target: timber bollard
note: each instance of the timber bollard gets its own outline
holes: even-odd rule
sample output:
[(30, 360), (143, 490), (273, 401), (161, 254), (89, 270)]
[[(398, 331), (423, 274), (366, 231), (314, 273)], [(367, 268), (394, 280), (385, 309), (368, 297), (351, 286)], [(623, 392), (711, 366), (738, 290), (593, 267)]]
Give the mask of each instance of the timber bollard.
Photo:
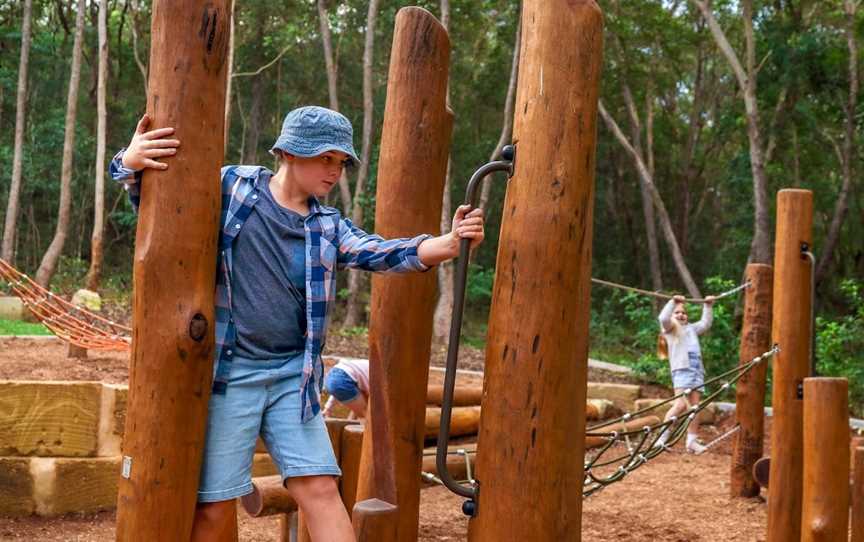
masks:
[(398, 508), (390, 503), (376, 499), (369, 499), (357, 503), (354, 507), (352, 515), (352, 522), (358, 542), (394, 542), (398, 540), (396, 531), (398, 523)]
[(469, 521), (469, 542), (514, 540), (579, 542), (581, 536), (590, 281), (597, 118), (603, 43), (603, 15), (593, 0), (527, 0), (523, 3), (521, 59), (514, 123), (515, 161), (504, 204), (486, 351), (486, 380), (477, 456), (477, 498), (466, 510), (476, 513)]
[[(764, 412), (767, 364), (762, 362), (741, 378), (736, 387), (735, 416), (741, 428), (734, 438), (730, 479), (730, 494), (734, 497), (752, 497), (760, 494), (760, 486), (752, 474), (754, 463), (762, 457), (764, 433)], [(750, 287), (746, 289), (743, 321), (739, 352), (739, 363), (745, 363), (771, 348), (771, 323), (773, 270), (771, 266), (763, 264), (749, 264), (746, 269), (746, 280), (750, 282)]]
[(772, 323), (772, 342), (779, 345), (780, 351), (773, 358), (773, 378), (772, 401), (774, 411), (771, 438), (770, 484), (769, 488), (767, 542), (785, 542), (801, 540), (803, 436), (803, 379), (809, 376), (811, 345), (811, 265), (804, 253), (812, 244), (813, 200), (812, 191), (796, 189), (779, 190), (777, 201), (777, 220), (775, 245)]
[[(368, 521), (372, 523), (396, 519), (395, 532), (400, 541), (409, 542), (417, 540), (419, 526), (420, 472), (424, 445), (425, 401), (437, 284), (435, 272), (421, 274), (372, 276), (369, 330), (370, 396), (356, 500), (378, 499), (398, 507), (399, 513), (382, 514), (377, 507)], [(441, 207), (452, 129), (452, 114), (446, 104), (450, 50), (448, 33), (432, 14), (418, 7), (405, 7), (397, 13), (390, 61), (377, 180), (375, 230), (384, 237), (412, 237), (420, 234), (440, 231)], [(356, 509), (366, 511), (367, 507), (359, 501)]]
[(137, 230), (134, 266), (133, 333), (128, 406), (123, 444), (122, 473), (119, 478), (116, 541), (189, 541), (196, 505), (207, 414), (212, 382), (215, 326), (214, 283), (221, 194), (218, 181), (223, 157), (224, 110), (231, 0), (191, 0), (183, 2), (154, 0), (152, 7), (150, 68), (147, 107), (152, 129), (171, 126), (184, 147), (177, 155), (166, 159), (169, 171), (145, 169)]
[(801, 542), (845, 541), (848, 535), (849, 515), (849, 486), (850, 442), (848, 419), (848, 381), (844, 378), (807, 378), (804, 382), (803, 436), (804, 440), (801, 533)]

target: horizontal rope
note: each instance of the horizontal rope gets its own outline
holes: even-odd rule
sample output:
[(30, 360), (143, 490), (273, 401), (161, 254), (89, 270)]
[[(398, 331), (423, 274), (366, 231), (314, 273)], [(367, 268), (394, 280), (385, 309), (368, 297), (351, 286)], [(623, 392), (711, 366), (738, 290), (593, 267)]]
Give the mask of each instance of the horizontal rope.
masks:
[[(628, 291), (635, 293), (660, 299), (672, 299), (675, 295), (659, 292), (645, 290), (591, 277), (591, 281), (596, 284)], [(748, 288), (752, 284), (748, 281), (727, 291), (714, 296), (715, 301), (733, 295), (739, 291)], [(706, 298), (685, 298), (685, 302), (696, 303), (706, 303)]]

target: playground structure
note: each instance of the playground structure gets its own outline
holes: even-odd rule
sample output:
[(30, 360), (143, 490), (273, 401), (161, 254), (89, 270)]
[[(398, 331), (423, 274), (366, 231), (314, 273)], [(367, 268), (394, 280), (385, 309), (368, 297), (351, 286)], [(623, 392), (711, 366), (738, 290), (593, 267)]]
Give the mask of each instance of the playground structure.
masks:
[[(672, 423), (637, 421), (649, 408), (586, 430), (586, 389), (594, 151), (602, 29), (601, 14), (593, 2), (525, 0), (524, 68), (519, 87), (514, 138), (517, 150), (506, 199), (489, 332), (486, 373), (475, 468), (465, 474), (472, 482), (469, 540), (580, 540), (582, 499), (664, 451), (653, 445), (660, 430), (670, 427), (675, 441), (719, 390)], [(221, 59), (228, 5), (216, 1), (203, 8), (154, 1), (151, 95), (148, 109), (159, 124), (173, 124), (190, 153), (177, 163), (203, 200), (163, 222), (157, 209), (185, 196), (162, 182), (142, 202), (136, 257), (135, 336), (118, 513), (117, 540), (187, 540), (191, 525), (212, 354), (212, 255), (207, 247), (215, 247), (214, 158), (221, 147), (220, 90), (225, 75)], [(804, 190), (780, 191), (773, 294), (770, 267), (749, 266), (739, 367), (715, 380), (738, 381), (738, 428), (730, 489), (735, 494), (759, 492), (748, 473), (761, 453), (765, 361), (773, 360), (775, 413), (769, 493), (768, 540), (821, 540), (847, 528), (849, 493), (830, 493), (849, 476), (847, 412), (843, 382), (811, 378), (811, 267), (806, 255), (811, 247), (812, 195)], [(365, 438), (358, 439), (356, 426), (340, 424), (337, 457), (357, 462), (357, 478), (341, 481), (359, 540), (416, 540), (419, 503), (434, 276), (429, 275), (374, 278), (370, 348), (372, 394)], [(397, 17), (378, 176), (377, 231), (387, 237), (437, 230), (441, 190), (452, 118), (444, 103), (449, 49), (446, 33), (426, 11), (409, 7)], [(277, 484), (259, 479), (253, 507), (285, 514), (292, 508)], [(203, 62), (181, 62), (190, 70), (180, 77), (166, 75), (175, 58), (203, 58)], [(184, 117), (210, 123), (199, 139), (184, 131)], [(200, 92), (211, 97), (203, 103), (173, 102), (166, 97)], [(861, 533), (861, 500), (853, 513), (853, 532)], [(206, 38), (181, 32), (194, 19)], [(612, 460), (603, 457), (621, 443), (627, 452)], [(84, 326), (63, 338), (84, 343)], [(445, 384), (442, 416), (451, 424)], [(599, 450), (586, 455), (590, 437), (598, 438)], [(617, 466), (609, 476), (596, 473), (606, 466)], [(440, 457), (436, 476), (444, 477)]]

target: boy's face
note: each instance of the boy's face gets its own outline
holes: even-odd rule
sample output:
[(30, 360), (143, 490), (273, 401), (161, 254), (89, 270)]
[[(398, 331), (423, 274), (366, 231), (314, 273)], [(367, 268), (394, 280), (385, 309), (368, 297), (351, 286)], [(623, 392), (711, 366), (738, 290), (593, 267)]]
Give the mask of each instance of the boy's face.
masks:
[(290, 166), (293, 178), (298, 188), (309, 195), (321, 198), (327, 195), (339, 180), (345, 166), (350, 158), (346, 153), (334, 150), (326, 152), (318, 156), (306, 158), (289, 155), (284, 155), (284, 158)]

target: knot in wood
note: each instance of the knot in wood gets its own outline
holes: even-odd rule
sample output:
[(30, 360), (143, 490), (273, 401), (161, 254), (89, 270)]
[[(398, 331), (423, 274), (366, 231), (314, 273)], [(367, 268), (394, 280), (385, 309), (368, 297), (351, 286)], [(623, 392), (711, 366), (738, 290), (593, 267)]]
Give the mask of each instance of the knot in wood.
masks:
[(192, 318), (189, 325), (189, 335), (195, 342), (202, 342), (205, 337), (206, 337), (208, 329), (208, 322), (205, 316), (197, 312)]

